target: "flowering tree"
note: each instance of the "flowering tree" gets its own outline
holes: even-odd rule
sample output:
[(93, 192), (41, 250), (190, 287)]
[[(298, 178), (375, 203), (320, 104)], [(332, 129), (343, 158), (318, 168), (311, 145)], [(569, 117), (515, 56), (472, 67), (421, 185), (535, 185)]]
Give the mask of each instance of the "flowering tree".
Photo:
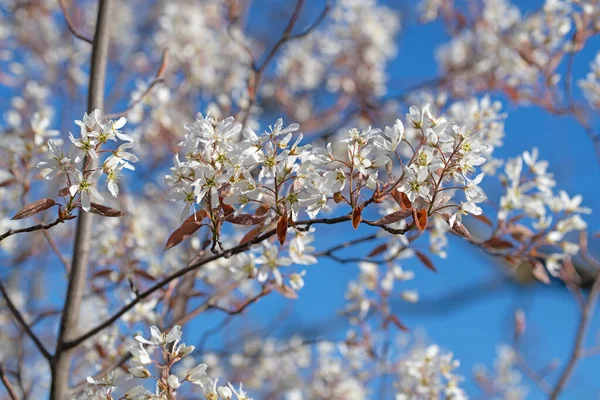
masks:
[[(573, 118), (600, 158), (600, 134), (595, 131), (590, 111), (600, 107), (600, 54), (575, 84), (574, 60), (600, 30), (600, 3), (596, 0), (546, 0), (536, 9), (522, 11), (507, 0), (472, 1), (424, 0), (407, 17), (442, 26), (449, 37), (437, 49), (439, 76), (403, 89), (392, 82), (389, 66), (396, 58), (401, 19), (398, 7), (373, 0), (338, 0), (309, 6), (302, 0), (284, 3), (266, 31), (255, 32), (268, 5), (239, 0), (136, 0), (128, 1), (7, 0), (0, 5), (0, 80), (4, 96), (0, 143), (0, 235), (1, 349), (0, 360), (1, 396), (8, 399), (251, 399), (465, 399), (464, 380), (475, 380), (484, 398), (522, 399), (528, 386), (554, 400), (564, 392), (581, 359), (598, 349), (586, 340), (600, 290), (600, 262), (588, 253), (586, 217), (590, 212), (580, 195), (566, 193), (536, 147), (502, 160), (495, 151), (502, 146), (505, 133), (506, 106), (535, 106), (556, 117)], [(546, 284), (558, 279), (571, 291), (581, 311), (571, 352), (553, 379), (531, 367), (521, 352), (518, 340), (526, 335), (524, 312), (515, 312), (513, 343), (500, 349), (494, 369), (461, 377), (453, 354), (432, 343), (401, 341), (409, 330), (393, 301), (418, 302), (419, 294), (406, 283), (416, 274), (401, 265), (412, 257), (431, 271), (448, 267), (452, 249), (463, 242), (472, 253), (484, 253)], [(206, 336), (224, 333), (231, 319), (240, 319), (264, 297), (301, 297), (305, 276), (323, 261), (358, 265), (358, 276), (348, 282), (343, 315), (349, 327), (345, 338), (235, 336), (241, 348), (234, 352), (207, 352), (202, 349)], [(182, 330), (209, 311), (227, 316), (217, 328), (193, 328), (189, 335), (199, 346), (182, 344)], [(324, 246), (320, 237), (334, 228), (343, 233), (334, 246)], [(482, 187), (500, 182), (501, 192), (488, 197)], [(582, 268), (594, 271), (588, 290), (583, 287)], [(403, 61), (418, 64), (409, 54)]]

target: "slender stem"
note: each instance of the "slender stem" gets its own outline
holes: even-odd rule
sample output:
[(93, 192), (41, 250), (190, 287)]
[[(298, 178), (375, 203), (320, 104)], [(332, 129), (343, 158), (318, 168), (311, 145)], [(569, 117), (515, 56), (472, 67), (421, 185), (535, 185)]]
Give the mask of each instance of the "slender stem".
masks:
[(22, 233), (31, 232), (39, 230), (46, 230), (51, 228), (64, 221), (58, 218), (56, 220), (50, 223), (46, 224), (39, 224), (32, 226), (24, 228), (18, 229), (11, 229), (6, 232), (0, 236), (0, 242), (6, 238), (15, 234)]
[(584, 351), (585, 341), (588, 331), (589, 324), (594, 312), (600, 293), (600, 274), (597, 274), (586, 303), (582, 311), (580, 320), (572, 350), (566, 366), (561, 374), (559, 379), (556, 385), (550, 394), (549, 399), (553, 400), (557, 399), (559, 395), (564, 389), (575, 369), (578, 362), (584, 355)]
[(58, 0), (58, 3), (64, 16), (66, 22), (69, 29), (74, 36), (88, 43), (93, 44), (93, 41), (86, 35), (79, 30), (75, 25), (71, 19), (67, 8), (64, 3), (64, 0)]
[(3, 367), (1, 363), (0, 364), (0, 379), (4, 385), (6, 389), (11, 400), (17, 400), (19, 399), (11, 383), (6, 375)]
[(11, 300), (9, 295), (2, 283), (0, 281), (0, 292), (5, 301), (8, 308), (12, 314), (15, 319), (19, 324), (25, 332), (32, 340), (38, 349), (47, 360), (51, 362), (52, 357), (41, 341), (33, 331), (29, 325), (25, 320), (23, 316)]
[[(276, 229), (271, 229), (248, 242), (231, 248), (223, 252), (209, 256), (197, 262), (179, 270), (170, 275), (143, 292), (140, 292), (138, 296), (118, 311), (105, 321), (76, 338), (63, 344), (63, 349), (70, 349), (75, 347), (103, 330), (117, 321), (122, 316), (140, 302), (159, 290), (170, 282), (191, 272), (210, 262), (223, 258), (228, 258), (234, 255), (247, 251), (251, 246), (262, 242), (270, 238), (276, 234)], [(333, 218), (325, 218), (302, 221), (290, 222), (290, 226), (294, 226), (299, 230), (304, 231), (309, 229), (311, 225), (321, 224), (332, 225), (344, 222), (351, 221), (351, 215), (344, 215)]]
[[(62, 400), (67, 397), (69, 390), (69, 380), (71, 361), (73, 353), (63, 347), (64, 343), (69, 341), (76, 337), (79, 320), (81, 302), (86, 288), (89, 255), (91, 246), (92, 224), (92, 214), (80, 211), (75, 239), (73, 257), (69, 280), (54, 360), (52, 367), (52, 378), (50, 400)], [(110, 11), (112, 0), (99, 0), (98, 11), (91, 60), (88, 96), (88, 112), (98, 109), (103, 110), (106, 71), (110, 33)], [(95, 168), (93, 160), (85, 159), (83, 165), (90, 165), (91, 169)]]

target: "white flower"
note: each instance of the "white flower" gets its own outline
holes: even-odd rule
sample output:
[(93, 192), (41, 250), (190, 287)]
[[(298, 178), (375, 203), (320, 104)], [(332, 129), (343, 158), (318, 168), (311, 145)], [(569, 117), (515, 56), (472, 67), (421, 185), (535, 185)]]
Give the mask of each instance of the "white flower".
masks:
[[(140, 365), (141, 366), (135, 366), (128, 369), (129, 373), (135, 377), (140, 378), (147, 378), (151, 376), (151, 375), (150, 371), (146, 368)], [(144, 364), (148, 364), (150, 363), (146, 363)]]
[(580, 207), (581, 202), (582, 204), (583, 199), (581, 195), (577, 195), (572, 198), (570, 198), (566, 192), (561, 190), (559, 193), (562, 204), (563, 209), (567, 212), (572, 213), (578, 213), (587, 214), (591, 213), (591, 209), (586, 207)]
[(63, 151), (60, 149), (55, 141), (49, 138), (48, 142), (48, 146), (51, 153), (51, 157), (44, 161), (40, 161), (37, 165), (37, 168), (45, 168), (45, 179), (51, 179), (57, 176), (61, 172), (67, 172), (71, 167), (71, 159), (64, 155)]
[(144, 386), (138, 385), (126, 392), (125, 396), (124, 397), (125, 400), (151, 400), (155, 398), (155, 396), (145, 388), (143, 387)]
[(207, 374), (206, 372), (207, 368), (207, 364), (203, 363), (202, 363), (189, 370), (186, 376), (186, 379), (192, 383), (195, 384), (199, 385), (203, 385), (203, 381), (207, 378)]
[(180, 342), (182, 333), (181, 330), (181, 326), (175, 325), (169, 332), (168, 334), (163, 333), (155, 326), (151, 326), (151, 337), (149, 341), (138, 334), (135, 338), (139, 343), (155, 346), (159, 346), (161, 347), (169, 343), (176, 342)]
[(97, 142), (90, 136), (89, 136), (88, 132), (83, 125), (81, 128), (81, 137), (77, 139), (74, 137), (72, 133), (69, 133), (69, 138), (73, 145), (71, 148), (70, 153), (74, 159), (74, 162), (77, 163), (81, 161), (86, 155), (91, 157), (93, 159), (97, 159), (98, 155), (95, 149)]
[(47, 137), (54, 137), (59, 136), (60, 132), (56, 130), (46, 130), (50, 124), (50, 119), (46, 116), (36, 112), (33, 115), (31, 119), (31, 127), (34, 134), (34, 142), (36, 146), (41, 146), (45, 141)]
[(225, 400), (231, 400), (233, 393), (231, 389), (229, 387), (225, 386), (219, 386), (217, 390), (218, 395)]
[(146, 350), (141, 343), (140, 343), (139, 347), (135, 347), (130, 350), (130, 353), (132, 354), (134, 362), (144, 365), (151, 364), (152, 360), (149, 354)]
[(238, 400), (253, 400), (249, 397), (247, 397), (247, 393), (246, 392), (242, 390), (242, 383), (240, 383), (239, 391), (237, 391), (231, 383), (228, 383), (229, 387), (235, 395), (236, 396)]
[(285, 257), (279, 257), (279, 249), (275, 244), (268, 242), (263, 242), (263, 254), (255, 260), (256, 264), (262, 266), (259, 270), (258, 277), (258, 281), (262, 283), (267, 281), (268, 277), (272, 273), (277, 284), (281, 285), (284, 281), (278, 267), (284, 266), (288, 266), (292, 264), (292, 259)]
[(305, 269), (299, 273), (292, 273), (290, 276), (290, 285), (293, 289), (297, 291), (303, 288), (304, 284), (304, 280), (303, 278), (306, 274), (306, 273)]
[(460, 223), (463, 215), (473, 214), (474, 215), (482, 215), (483, 210), (473, 202), (469, 201), (470, 202), (461, 202), (460, 208), (457, 211), (449, 220), (450, 227), (453, 227), (455, 223)]
[(93, 173), (86, 177), (78, 170), (76, 170), (73, 182), (69, 189), (71, 196), (74, 197), (78, 193), (80, 193), (81, 201), (81, 206), (84, 211), (89, 212), (91, 205), (91, 198), (98, 200), (103, 200), (103, 199), (96, 187), (92, 186), (101, 174), (101, 170), (94, 171)]
[(174, 389), (178, 389), (181, 385), (181, 383), (176, 375), (171, 374), (167, 379), (167, 381), (170, 387)]
[(429, 196), (430, 190), (426, 182), (425, 182), (428, 176), (428, 172), (427, 169), (420, 169), (416, 172), (412, 169), (406, 169), (405, 183), (400, 187), (397, 190), (405, 193), (411, 202), (415, 202), (416, 198), (421, 198), (425, 199)]
[(140, 161), (135, 155), (128, 152), (126, 150), (134, 146), (132, 142), (128, 142), (120, 145), (117, 150), (113, 151), (112, 155), (108, 157), (105, 163), (111, 165), (117, 165), (121, 164), (125, 168), (131, 170), (135, 170), (135, 167), (129, 163)]

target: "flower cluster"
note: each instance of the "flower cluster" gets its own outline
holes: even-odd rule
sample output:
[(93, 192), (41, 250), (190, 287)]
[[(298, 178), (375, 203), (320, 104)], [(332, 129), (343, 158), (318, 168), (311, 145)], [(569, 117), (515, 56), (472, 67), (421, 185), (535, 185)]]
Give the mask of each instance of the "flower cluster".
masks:
[[(491, 81), (504, 82), (510, 87), (525, 86), (530, 93), (542, 78), (547, 80), (553, 85), (561, 78), (554, 72), (560, 57), (555, 57), (559, 52), (572, 45), (567, 37), (573, 24), (573, 6), (567, 1), (548, 0), (542, 9), (529, 15), (522, 16), (520, 10), (508, 0), (490, 0), (484, 2), (473, 17), (482, 23), (475, 23), (458, 31), (451, 41), (438, 49), (437, 57), (443, 71), (455, 75), (452, 84), (453, 89), (462, 93), (485, 86)], [(426, 0), (422, 2), (423, 20), (430, 21), (438, 17), (442, 2)]]
[[(38, 162), (38, 167), (42, 168), (46, 179), (58, 177), (67, 185), (66, 191), (60, 191), (63, 196), (69, 196), (67, 208), (68, 212), (79, 200), (82, 210), (90, 211), (92, 200), (104, 200), (95, 185), (99, 178), (104, 174), (109, 191), (115, 198), (119, 193), (119, 187), (117, 183), (121, 176), (123, 169), (134, 170), (132, 163), (137, 162), (138, 158), (127, 150), (133, 147), (133, 139), (120, 131), (127, 122), (123, 116), (116, 121), (103, 119), (101, 110), (95, 110), (91, 113), (85, 114), (82, 120), (75, 120), (80, 129), (80, 134), (76, 138), (72, 133), (68, 134), (72, 145), (66, 154), (58, 143), (51, 139), (47, 141), (50, 153), (48, 160)], [(107, 149), (103, 147), (110, 142), (115, 142), (120, 139), (122, 143), (115, 149)], [(98, 162), (101, 154), (109, 154), (100, 165)], [(78, 165), (84, 159), (86, 160), (81, 170)]]
[(499, 345), (496, 350), (496, 360), (494, 361), (493, 370), (489, 370), (483, 365), (477, 365), (474, 369), (475, 379), (483, 391), (497, 393), (500, 398), (516, 400), (526, 399), (528, 392), (523, 380), (523, 376), (519, 370), (519, 356), (511, 346), (505, 345)]
[(324, 84), (329, 92), (354, 93), (365, 91), (380, 96), (386, 92), (387, 77), (385, 67), (396, 54), (395, 36), (400, 27), (400, 19), (398, 14), (388, 7), (379, 4), (374, 0), (361, 1), (347, 0), (336, 1), (327, 22), (303, 39), (287, 46), (277, 65), (277, 73), (292, 93), (315, 89)]
[[(139, 345), (131, 349), (132, 357), (128, 375), (123, 375), (115, 379), (115, 373), (111, 373), (105, 378), (95, 379), (89, 376), (87, 380), (89, 384), (82, 395), (81, 400), (111, 399), (114, 390), (125, 381), (136, 378), (141, 379), (152, 379), (156, 381), (154, 394), (142, 385), (135, 386), (127, 391), (121, 399), (128, 400), (172, 400), (185, 382), (198, 385), (206, 400), (232, 400), (234, 395), (236, 400), (252, 400), (243, 389), (242, 383), (237, 390), (230, 382), (227, 386), (218, 386), (218, 379), (212, 378), (206, 373), (208, 366), (203, 363), (199, 364), (180, 373), (175, 372), (177, 363), (186, 359), (194, 349), (194, 346), (190, 346), (180, 343), (182, 335), (181, 327), (176, 325), (168, 332), (163, 333), (156, 326), (152, 326), (150, 340), (138, 335), (135, 339)], [(162, 356), (162, 361), (154, 360), (151, 355), (158, 348)], [(151, 372), (149, 368), (156, 368), (156, 373)]]
[(453, 371), (460, 366), (459, 361), (455, 360), (452, 353), (442, 353), (438, 345), (430, 345), (424, 348), (418, 346), (413, 348), (407, 359), (399, 363), (398, 370), (398, 379), (396, 383), (397, 389), (396, 400), (407, 400), (427, 398), (434, 399), (441, 398), (456, 400), (463, 400), (467, 399), (466, 393), (458, 385), (464, 379)]
[[(583, 200), (581, 195), (570, 197), (566, 192), (561, 190), (557, 195), (553, 191), (555, 181), (552, 174), (548, 172), (548, 162), (538, 159), (539, 153), (536, 147), (531, 152), (525, 151), (521, 156), (508, 160), (505, 165), (503, 180), (507, 193), (501, 197), (498, 218), (501, 224), (500, 232), (505, 233), (513, 240), (520, 242), (524, 249), (536, 249), (542, 246), (549, 246), (552, 250), (550, 254), (542, 253), (537, 255), (545, 260), (546, 267), (551, 274), (557, 276), (564, 258), (579, 253), (579, 245), (568, 240), (569, 232), (585, 230), (587, 225), (580, 215), (590, 213), (591, 209), (580, 206)], [(515, 222), (523, 217), (527, 217), (532, 221), (530, 227), (526, 226), (526, 221)]]
[(600, 52), (597, 53), (595, 58), (590, 64), (590, 71), (587, 75), (585, 79), (580, 79), (578, 83), (589, 104), (594, 108), (600, 108)]

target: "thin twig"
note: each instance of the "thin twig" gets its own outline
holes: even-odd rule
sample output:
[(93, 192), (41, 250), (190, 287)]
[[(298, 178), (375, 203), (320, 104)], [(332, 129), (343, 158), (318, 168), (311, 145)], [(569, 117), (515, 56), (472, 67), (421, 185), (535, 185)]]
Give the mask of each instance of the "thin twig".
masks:
[(11, 229), (6, 232), (0, 236), (0, 241), (1, 241), (12, 235), (20, 233), (33, 232), (39, 230), (46, 230), (51, 228), (64, 221), (58, 217), (56, 220), (50, 223), (46, 224), (39, 224), (25, 228), (17, 229)]
[(575, 339), (569, 359), (566, 366), (561, 374), (559, 379), (556, 385), (550, 394), (549, 399), (552, 400), (556, 400), (565, 387), (574, 371), (578, 362), (584, 355), (584, 347), (590, 321), (592, 316), (593, 316), (600, 292), (600, 274), (597, 274), (594, 283), (590, 292), (585, 306), (582, 312)]
[(249, 94), (249, 99), (244, 116), (242, 119), (242, 126), (245, 126), (250, 115), (252, 106), (255, 104), (261, 79), (268, 66), (280, 48), (287, 42), (306, 36), (322, 22), (330, 9), (329, 0), (316, 20), (303, 31), (297, 34), (291, 34), (299, 17), (304, 4), (304, 0), (298, 0), (291, 16), (282, 35), (264, 58), (259, 67), (253, 59), (252, 61), (252, 73), (249, 78), (248, 84)]
[(20, 312), (16, 307), (10, 298), (10, 297), (3, 284), (0, 281), (0, 291), (6, 303), (8, 308), (12, 314), (15, 319), (19, 324), (25, 332), (28, 335), (45, 358), (50, 362), (52, 361), (52, 356), (45, 347), (41, 341), (33, 331)]
[(6, 389), (11, 400), (18, 400), (18, 397), (11, 383), (6, 375), (3, 367), (1, 361), (0, 364), (0, 379), (4, 385)]
[(63, 266), (65, 270), (65, 271), (68, 275), (70, 268), (69, 262), (64, 256), (60, 250), (56, 242), (52, 237), (47, 230), (41, 230), (44, 235), (46, 240), (50, 247), (57, 257)]
[(77, 29), (71, 19), (68, 12), (67, 8), (64, 3), (64, 0), (57, 0), (60, 7), (68, 27), (68, 28), (74, 36), (88, 43), (93, 44), (93, 40), (89, 37)]
[[(252, 246), (268, 239), (276, 234), (276, 229), (271, 229), (248, 242), (234, 247), (223, 252), (215, 254), (179, 270), (170, 275), (140, 294), (135, 298), (105, 321), (78, 337), (70, 341), (63, 343), (63, 349), (70, 349), (78, 345), (101, 331), (115, 322), (123, 315), (130, 310), (137, 304), (172, 281), (189, 273), (213, 261), (223, 258), (228, 258), (234, 255), (247, 251)], [(332, 225), (352, 220), (350, 215), (344, 215), (333, 218), (325, 218), (302, 221), (290, 222), (290, 226), (294, 226), (300, 230), (308, 230), (310, 226), (318, 224)]]
[(164, 49), (162, 57), (161, 64), (153, 80), (139, 97), (134, 101), (124, 110), (120, 112), (106, 114), (103, 116), (107, 119), (114, 119), (119, 118), (126, 115), (137, 105), (143, 101), (146, 96), (150, 93), (155, 86), (159, 84), (164, 82), (164, 74), (168, 65), (168, 51)]

